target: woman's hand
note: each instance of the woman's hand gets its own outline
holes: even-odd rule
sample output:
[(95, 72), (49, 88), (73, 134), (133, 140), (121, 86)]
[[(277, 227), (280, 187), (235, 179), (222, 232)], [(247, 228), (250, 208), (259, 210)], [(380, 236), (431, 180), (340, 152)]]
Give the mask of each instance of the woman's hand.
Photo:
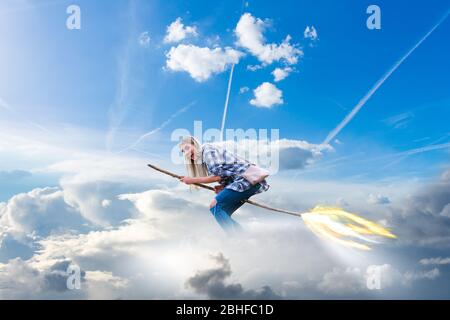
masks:
[(195, 178), (190, 177), (186, 177), (184, 176), (180, 178), (180, 181), (188, 185), (190, 185), (196, 183), (197, 183), (195, 179)]
[(216, 194), (220, 193), (224, 188), (224, 186), (222, 185), (216, 185), (218, 186), (214, 186), (214, 190)]

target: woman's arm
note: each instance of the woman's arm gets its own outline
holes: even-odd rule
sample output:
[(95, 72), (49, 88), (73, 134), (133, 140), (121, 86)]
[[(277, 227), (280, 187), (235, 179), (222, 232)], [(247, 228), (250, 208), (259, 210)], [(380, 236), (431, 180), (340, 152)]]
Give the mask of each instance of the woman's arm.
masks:
[(218, 182), (222, 179), (221, 178), (220, 176), (209, 176), (205, 177), (194, 177), (196, 178), (190, 177), (182, 177), (181, 176), (180, 181), (188, 185), (198, 183), (208, 184)]

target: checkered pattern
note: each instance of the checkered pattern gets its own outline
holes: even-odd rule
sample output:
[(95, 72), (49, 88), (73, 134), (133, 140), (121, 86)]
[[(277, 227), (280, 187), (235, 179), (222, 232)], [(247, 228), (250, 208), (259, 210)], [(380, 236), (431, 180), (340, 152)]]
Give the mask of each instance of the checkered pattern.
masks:
[[(208, 169), (209, 175), (220, 176), (222, 179), (221, 183), (225, 188), (240, 192), (246, 191), (252, 187), (252, 184), (241, 176), (250, 165), (250, 163), (237, 157), (226, 150), (220, 150), (216, 147), (210, 144), (205, 144), (202, 148), (202, 159)], [(261, 187), (257, 193), (269, 190), (269, 184), (264, 180), (260, 183)]]

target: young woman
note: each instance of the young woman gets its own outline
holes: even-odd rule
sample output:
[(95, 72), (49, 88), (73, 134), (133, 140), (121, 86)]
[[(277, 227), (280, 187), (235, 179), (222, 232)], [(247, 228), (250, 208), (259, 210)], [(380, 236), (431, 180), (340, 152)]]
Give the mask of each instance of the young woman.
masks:
[(180, 144), (181, 151), (184, 155), (188, 176), (179, 179), (187, 185), (198, 183), (208, 184), (211, 183), (220, 183), (215, 187), (217, 195), (210, 205), (210, 210), (218, 223), (227, 232), (235, 232), (241, 229), (240, 225), (230, 217), (239, 207), (243, 205), (244, 201), (254, 195), (268, 190), (269, 186), (265, 180), (254, 185), (242, 176), (251, 164), (245, 160), (239, 158), (235, 155), (225, 150), (221, 150), (211, 144), (205, 144), (201, 146), (195, 138), (190, 136), (183, 139)]

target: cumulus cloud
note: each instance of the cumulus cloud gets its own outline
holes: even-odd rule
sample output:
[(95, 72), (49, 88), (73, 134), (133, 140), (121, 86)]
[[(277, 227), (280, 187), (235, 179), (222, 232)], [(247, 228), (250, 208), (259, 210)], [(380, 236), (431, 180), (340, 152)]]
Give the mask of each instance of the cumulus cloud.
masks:
[[(401, 272), (389, 264), (384, 264), (382, 265), (369, 265), (366, 270), (366, 275), (365, 273), (364, 280), (366, 289), (373, 285), (380, 286), (374, 289), (383, 290), (389, 288), (394, 287), (401, 283), (404, 276)], [(378, 277), (379, 278), (374, 281), (374, 277)]]
[(422, 280), (434, 280), (441, 274), (437, 268), (426, 271), (420, 271), (416, 270), (412, 271), (401, 272), (388, 263), (381, 265), (368, 265), (365, 271), (357, 267), (335, 267), (329, 272), (325, 273), (322, 279), (317, 285), (319, 290), (331, 296), (346, 296), (369, 292), (372, 290), (385, 290), (391, 288), (398, 288), (398, 286), (403, 286), (410, 287), (415, 281)]
[(439, 277), (440, 273), (439, 269), (435, 268), (432, 269), (427, 271), (415, 271), (411, 272), (411, 271), (405, 273), (404, 276), (404, 283), (407, 285), (411, 285), (412, 280), (413, 281), (424, 280), (433, 280)]
[(325, 274), (322, 280), (318, 284), (318, 289), (322, 291), (327, 294), (340, 294), (344, 295), (349, 294), (354, 294), (364, 290), (365, 283), (364, 282), (364, 278), (360, 269), (355, 267), (348, 267), (344, 269), (338, 268), (336, 267), (331, 271)]
[[(260, 295), (264, 293), (287, 294), (292, 298), (354, 297), (351, 293), (359, 286), (364, 291), (367, 261), (379, 252), (353, 254), (344, 250), (327, 250), (328, 244), (315, 237), (297, 218), (273, 214), (245, 205), (234, 216), (248, 232), (239, 239), (231, 239), (222, 233), (208, 210), (208, 204), (214, 195), (205, 191), (191, 193), (188, 188), (168, 178), (149, 172), (143, 159), (117, 158), (110, 155), (82, 156), (65, 149), (64, 160), (45, 167), (48, 172), (65, 175), (59, 187), (36, 191), (37, 197), (24, 193), (23, 199), (34, 204), (26, 206), (18, 203), (14, 223), (6, 223), (10, 231), (19, 230), (34, 243), (30, 252), (14, 260), (9, 233), (0, 246), (0, 256), (7, 249), (7, 259), (0, 260), (0, 294), (1, 298), (154, 298), (204, 298), (213, 293), (216, 283), (228, 293), (237, 288), (237, 297)], [(448, 243), (449, 226), (445, 214), (445, 194), (450, 173), (445, 173), (440, 181), (422, 186), (417, 192), (411, 192), (411, 183), (403, 182), (389, 186), (341, 181), (318, 181), (314, 179), (283, 179), (282, 175), (270, 177), (272, 187), (268, 194), (257, 195), (254, 199), (274, 206), (297, 210), (309, 208), (318, 203), (335, 202), (338, 197), (344, 195), (354, 211), (355, 207), (367, 210), (367, 194), (389, 194), (392, 203), (373, 215), (392, 224), (400, 244), (427, 241), (434, 245)], [(280, 140), (280, 152), (293, 147), (308, 151), (297, 166), (311, 162), (328, 150), (303, 141)], [(81, 290), (64, 290), (64, 270), (69, 263), (78, 264), (85, 274)], [(421, 291), (421, 282), (439, 278), (438, 270), (410, 270), (407, 277), (402, 271), (402, 279), (410, 279), (416, 293)], [(209, 269), (211, 262), (203, 257), (215, 252), (223, 252), (224, 260), (232, 262), (232, 271), (219, 282), (220, 277), (208, 277), (202, 272), (220, 269), (226, 272), (226, 264), (217, 262)], [(339, 292), (326, 284), (336, 266), (354, 285)], [(33, 214), (44, 222), (55, 212), (60, 212), (63, 228), (50, 228), (51, 233), (33, 220)], [(184, 286), (185, 282), (198, 274), (204, 286)], [(67, 211), (76, 213), (81, 221), (65, 225)], [(408, 298), (413, 290), (394, 287), (399, 290), (395, 298)], [(399, 198), (392, 190), (412, 195), (390, 209)], [(3, 217), (13, 202), (14, 197), (0, 205)], [(292, 155), (287, 167), (298, 161), (298, 156)], [(108, 222), (103, 226), (91, 222), (97, 219)], [(340, 259), (346, 253), (352, 256), (350, 260)], [(395, 244), (383, 248), (388, 251), (396, 248)], [(357, 268), (362, 279), (356, 280)], [(256, 289), (266, 285), (270, 290)], [(88, 200), (84, 207), (79, 203)], [(54, 154), (62, 155), (57, 149)]]
[(0, 231), (0, 263), (3, 263), (15, 258), (28, 259), (32, 256), (37, 247), (32, 238), (25, 242), (22, 238), (18, 240), (3, 230), (4, 231)]
[(267, 26), (267, 23), (260, 19), (253, 16), (249, 13), (244, 13), (241, 17), (235, 29), (235, 33), (237, 38), (237, 45), (238, 45), (246, 49), (253, 55), (259, 59), (262, 63), (267, 65), (277, 61), (283, 61), (289, 64), (296, 64), (303, 53), (298, 47), (298, 45), (292, 45), (290, 42), (291, 38), (288, 34), (281, 44), (267, 43), (264, 36), (264, 32)]
[(250, 104), (259, 107), (270, 108), (274, 106), (283, 104), (282, 91), (280, 90), (274, 85), (268, 82), (264, 82), (254, 90), (254, 99), (250, 99)]
[(281, 81), (288, 77), (289, 75), (293, 70), (293, 69), (289, 67), (284, 67), (286, 68), (276, 68), (272, 73), (272, 74), (274, 77), (274, 81), (277, 82)]
[(40, 273), (26, 264), (20, 258), (10, 260), (8, 264), (0, 264), (0, 298), (4, 299), (8, 299), (26, 298), (33, 295), (35, 292), (40, 291), (43, 286), (43, 281), (42, 277), (38, 277)]
[(56, 187), (52, 188), (49, 187), (45, 188), (38, 188), (26, 193), (17, 194), (7, 201), (0, 209), (1, 234), (8, 234), (21, 241), (26, 242), (31, 237), (44, 237), (54, 233), (71, 231), (72, 229), (81, 230), (86, 222), (73, 207), (66, 203), (64, 199), (64, 194), (62, 190)]
[[(279, 297), (288, 283), (290, 297), (306, 297), (326, 295), (348, 297), (359, 287), (364, 288), (364, 272), (357, 278), (357, 269), (364, 271), (363, 267), (348, 266), (325, 277), (335, 262), (334, 254), (330, 255), (323, 248), (320, 240), (310, 233), (298, 219), (261, 213), (259, 209), (248, 206), (241, 207), (235, 218), (248, 230), (242, 238), (231, 239), (222, 233), (206, 207), (213, 194), (200, 191), (193, 194), (185, 187), (179, 186), (168, 188), (160, 184), (157, 189), (136, 193), (121, 194), (116, 198), (120, 201), (132, 203), (139, 214), (124, 220), (121, 224), (96, 230), (61, 234), (53, 234), (38, 240), (39, 248), (31, 258), (19, 261), (20, 267), (12, 262), (0, 265), (5, 275), (3, 283), (11, 289), (1, 291), (3, 298), (15, 297), (40, 298), (71, 297), (101, 299), (106, 298), (190, 298), (206, 297), (216, 299), (258, 299)], [(270, 198), (265, 197), (260, 200), (279, 206), (308, 207), (309, 193), (300, 198), (295, 191), (290, 198), (286, 193), (285, 188), (295, 190), (290, 185), (271, 190)], [(68, 291), (63, 289), (64, 271), (69, 261), (80, 266), (85, 275), (81, 290)], [(20, 287), (21, 283), (7, 282), (13, 269), (29, 278), (39, 279), (30, 286)], [(324, 189), (324, 185), (315, 186), (311, 181), (302, 185), (297, 182), (294, 187), (315, 194)], [(340, 280), (341, 286), (332, 288), (330, 282), (341, 271), (352, 285), (350, 289)], [(224, 252), (212, 259), (214, 265), (200, 257), (212, 252)], [(44, 275), (52, 273), (50, 285), (45, 285)], [(105, 199), (101, 189), (95, 199)], [(249, 272), (248, 264), (259, 266)], [(229, 261), (237, 261), (232, 270)], [(113, 200), (109, 207), (119, 206)], [(368, 257), (361, 254), (361, 261)], [(57, 263), (61, 263), (60, 267), (52, 267)], [(413, 281), (419, 277), (409, 276)], [(91, 193), (98, 192), (92, 187)], [(324, 198), (323, 194), (315, 196)]]
[(450, 209), (450, 178), (446, 171), (441, 178), (435, 181), (422, 185), (405, 198), (402, 203), (398, 203), (392, 209), (397, 213), (391, 215), (390, 219), (393, 226), (397, 226), (399, 238), (402, 242), (418, 244), (422, 246), (443, 247), (450, 247)]
[[(208, 228), (208, 220), (213, 227), (209, 236), (224, 240), (226, 237), (216, 233), (221, 230), (216, 226), (207, 211), (207, 206), (201, 210), (193, 204), (179, 197), (175, 193), (153, 190), (140, 194), (125, 194), (121, 196), (121, 201), (133, 203), (142, 215), (138, 218), (125, 220), (120, 226), (84, 233), (69, 233), (49, 236), (39, 241), (39, 250), (28, 260), (12, 260), (4, 264), (0, 264), (0, 294), (1, 298), (34, 298), (57, 297), (62, 298), (61, 294), (76, 294), (80, 298), (100, 299), (111, 298), (149, 297), (153, 298), (174, 297), (177, 293), (176, 281), (183, 281), (195, 269), (190, 269), (181, 275), (180, 260), (185, 267), (187, 259), (192, 261), (193, 252), (179, 246), (177, 238), (184, 244), (186, 231), (192, 230), (192, 224)], [(85, 274), (81, 289), (68, 292), (65, 288), (67, 276), (65, 270), (68, 264), (64, 261), (71, 261), (80, 266)], [(172, 259), (170, 265), (178, 274), (168, 271), (168, 258)], [(204, 216), (194, 214), (202, 211), (206, 212)], [(19, 276), (12, 270), (17, 270)], [(26, 287), (20, 284), (26, 282)], [(187, 196), (189, 191), (185, 190)]]
[(206, 295), (210, 299), (272, 299), (280, 299), (282, 298), (269, 287), (271, 286), (264, 286), (259, 290), (246, 289), (239, 283), (235, 283), (227, 284), (226, 281), (232, 274), (232, 272), (229, 260), (224, 257), (222, 253), (210, 256), (216, 262), (217, 267), (205, 270), (199, 271), (193, 276), (186, 281), (187, 286), (193, 289), (197, 293)]
[(196, 36), (198, 35), (197, 30), (195, 26), (186, 26), (182, 23), (182, 19), (179, 17), (167, 27), (166, 34), (164, 41), (166, 43), (174, 43), (179, 42), (190, 36)]
[(129, 282), (125, 279), (114, 275), (112, 272), (97, 270), (88, 271), (80, 270), (79, 279), (81, 285), (80, 289), (69, 288), (68, 285), (69, 276), (73, 274), (68, 270), (69, 266), (74, 265), (72, 261), (63, 258), (44, 262), (48, 265), (43, 265), (36, 260), (31, 259), (26, 261), (17, 258), (11, 260), (6, 264), (0, 264), (0, 299), (94, 299), (116, 299), (121, 297), (120, 293), (127, 289)]
[(138, 41), (141, 47), (148, 48), (150, 44), (150, 39), (149, 32), (147, 31), (143, 32), (139, 35)]
[(307, 26), (304, 31), (304, 37), (305, 39), (309, 39), (313, 41), (317, 40), (318, 39), (318, 35), (317, 31), (314, 26)]
[(111, 200), (107, 199), (104, 199), (101, 203), (102, 206), (106, 208), (107, 206), (108, 208), (111, 204)]
[(85, 290), (87, 299), (112, 299), (123, 298), (122, 293), (128, 289), (131, 284), (129, 280), (121, 277), (115, 276), (112, 272), (106, 271), (96, 270), (94, 271), (86, 271), (84, 276), (85, 286), (88, 286)]
[[(3, 298), (65, 298), (153, 298), (196, 297), (195, 294), (204, 294), (211, 291), (198, 291), (191, 286), (188, 291), (179, 287), (198, 270), (203, 270), (206, 262), (196, 257), (221, 249), (232, 253), (238, 261), (252, 252), (253, 260), (258, 260), (260, 265), (264, 265), (264, 272), (246, 279), (245, 286), (238, 282), (227, 284), (228, 276), (223, 279), (222, 283), (225, 290), (237, 287), (237, 298), (258, 298), (273, 297), (274, 292), (267, 287), (260, 290), (249, 290), (244, 287), (261, 288), (260, 283), (265, 286), (264, 275), (274, 267), (269, 263), (262, 263), (270, 252), (281, 255), (277, 260), (286, 254), (299, 265), (303, 255), (298, 253), (299, 244), (304, 242), (302, 234), (297, 228), (303, 228), (301, 224), (296, 224), (294, 233), (300, 235), (299, 242), (281, 253), (276, 249), (284, 240), (283, 229), (295, 227), (291, 224), (283, 226), (271, 223), (271, 229), (256, 231), (265, 223), (253, 223), (248, 226), (250, 234), (237, 241), (230, 240), (219, 228), (207, 209), (207, 204), (212, 194), (199, 192), (194, 198), (189, 190), (180, 186), (175, 190), (149, 190), (141, 193), (124, 194), (119, 197), (123, 202), (131, 202), (140, 213), (137, 217), (123, 221), (120, 225), (91, 231), (54, 234), (37, 240), (39, 248), (32, 257), (18, 262), (20, 268), (12, 261), (0, 265), (1, 270), (17, 270), (26, 277), (27, 286), (21, 288), (20, 283), (5, 281), (12, 277), (19, 278), (10, 272), (0, 272), (4, 277), (5, 290), (0, 290)], [(86, 274), (80, 290), (63, 291), (65, 260), (80, 266)], [(52, 285), (45, 286), (44, 274), (51, 272)], [(233, 278), (240, 277), (244, 272), (238, 268), (238, 272), (233, 272)], [(250, 248), (259, 248), (262, 244), (264, 255)], [(52, 268), (56, 263), (62, 263), (57, 272)], [(217, 284), (212, 280), (207, 280), (207, 286)], [(244, 224), (247, 217), (237, 217)], [(243, 208), (240, 212), (245, 212), (254, 208)], [(37, 279), (34, 284), (27, 279)], [(254, 235), (261, 240), (255, 242)], [(205, 237), (211, 240), (205, 242)], [(290, 264), (283, 266), (290, 268)]]
[(243, 86), (245, 87), (241, 87), (239, 90), (239, 94), (242, 94), (248, 92), (250, 90), (249, 87)]
[(418, 262), (421, 264), (424, 265), (450, 265), (450, 257), (442, 258), (443, 257), (439, 257), (435, 258), (428, 258), (422, 259)]
[(246, 69), (253, 72), (259, 70), (263, 68), (263, 66), (261, 65), (247, 65)]
[(219, 47), (211, 49), (207, 47), (200, 47), (193, 45), (180, 44), (176, 47), (172, 47), (165, 57), (167, 57), (166, 66), (169, 70), (176, 71), (181, 71), (188, 72), (192, 78), (199, 82), (205, 81), (215, 74), (225, 71), (229, 65), (238, 63), (243, 54), (237, 50), (227, 47), (223, 49)]
[(367, 201), (370, 204), (389, 204), (390, 202), (389, 198), (385, 196), (379, 194), (375, 195), (373, 194), (369, 194)]
[(216, 143), (218, 147), (227, 149), (227, 150), (236, 154), (252, 163), (274, 170), (279, 170), (302, 169), (306, 166), (321, 158), (324, 153), (334, 150), (330, 145), (321, 145), (313, 144), (303, 140), (281, 139), (267, 140), (257, 139), (256, 134), (253, 138), (250, 130), (247, 132), (241, 132), (247, 137), (236, 140), (229, 137), (224, 142)]
[(450, 173), (449, 175), (450, 169), (441, 175), (443, 176), (439, 180), (430, 184), (425, 188), (425, 187), (416, 194), (410, 199), (411, 206), (422, 213), (437, 216), (443, 216), (449, 218), (450, 216), (449, 208), (450, 200)]
[[(64, 201), (71, 207), (77, 210), (83, 218), (95, 225), (104, 227), (117, 224), (124, 220), (133, 216), (133, 212), (131, 204), (121, 201), (117, 197), (118, 194), (125, 192), (131, 187), (127, 184), (117, 182), (100, 180), (80, 181), (78, 176), (74, 178), (65, 178), (60, 181), (61, 186), (63, 190)], [(115, 204), (112, 206), (112, 201)]]
[[(62, 259), (50, 262), (46, 268), (42, 268), (37, 264), (30, 261), (25, 261), (19, 258), (10, 260), (7, 264), (0, 264), (0, 299), (32, 299), (38, 296), (42, 298), (57, 297), (62, 298), (65, 294), (67, 298), (77, 298), (77, 292), (69, 290), (67, 286), (67, 280), (69, 276), (68, 270), (68, 266), (72, 264), (71, 261)], [(80, 281), (85, 282), (85, 272), (80, 269)]]

